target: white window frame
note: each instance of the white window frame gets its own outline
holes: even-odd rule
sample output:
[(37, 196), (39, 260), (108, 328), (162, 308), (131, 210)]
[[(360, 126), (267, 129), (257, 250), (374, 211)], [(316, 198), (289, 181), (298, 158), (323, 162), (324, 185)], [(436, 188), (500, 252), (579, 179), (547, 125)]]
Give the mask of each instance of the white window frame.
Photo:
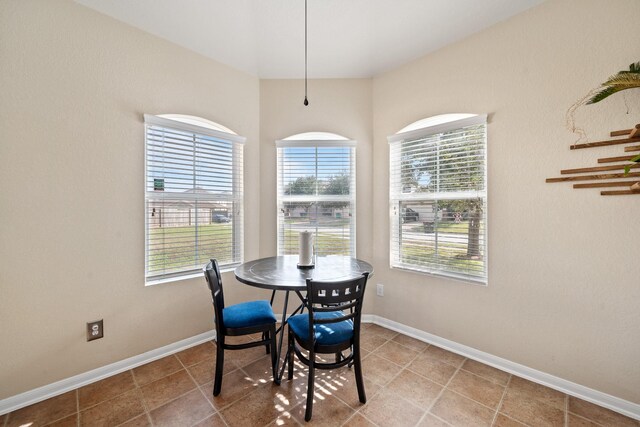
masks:
[[(277, 221), (277, 255), (284, 255), (284, 217), (279, 210), (283, 203), (297, 201), (320, 202), (331, 202), (348, 201), (351, 206), (351, 214), (349, 236), (349, 256), (356, 257), (356, 148), (357, 142), (333, 133), (319, 132), (308, 132), (294, 135), (285, 139), (276, 141), (277, 155), (277, 204), (278, 208)], [(350, 163), (350, 195), (285, 195), (282, 176), (283, 171), (280, 156), (280, 150), (288, 147), (313, 147), (317, 148), (336, 147), (348, 147), (352, 149)], [(315, 232), (313, 236), (317, 236), (319, 228), (307, 230)]]
[[(467, 282), (486, 285), (488, 281), (488, 230), (487, 175), (487, 114), (446, 114), (418, 121), (409, 125), (396, 134), (388, 137), (390, 148), (390, 267), (400, 269)], [(483, 202), (483, 225), (481, 237), (481, 247), (484, 262), (482, 276), (469, 275), (446, 269), (442, 264), (431, 268), (408, 261), (402, 259), (402, 213), (399, 208), (406, 202), (421, 202), (450, 199), (454, 200), (482, 198)], [(410, 142), (451, 131), (481, 124), (485, 125), (484, 132), (484, 156), (482, 160), (484, 168), (484, 188), (475, 191), (453, 192), (408, 192), (402, 188), (401, 176), (402, 170), (398, 153), (404, 142)]]
[[(155, 274), (149, 274), (149, 215), (148, 208), (151, 201), (182, 201), (189, 200), (198, 201), (231, 203), (233, 207), (232, 236), (232, 262), (220, 264), (222, 270), (229, 270), (242, 263), (244, 256), (243, 220), (244, 214), (243, 203), (243, 148), (246, 138), (238, 135), (226, 127), (202, 118), (175, 114), (159, 115), (144, 114), (145, 132), (145, 255), (145, 285), (151, 285), (202, 276), (201, 265), (174, 272)], [(151, 126), (193, 134), (194, 138), (198, 136), (207, 136), (232, 143), (232, 194), (206, 194), (195, 192), (190, 193), (149, 191), (148, 156), (149, 143), (148, 138), (148, 131)]]

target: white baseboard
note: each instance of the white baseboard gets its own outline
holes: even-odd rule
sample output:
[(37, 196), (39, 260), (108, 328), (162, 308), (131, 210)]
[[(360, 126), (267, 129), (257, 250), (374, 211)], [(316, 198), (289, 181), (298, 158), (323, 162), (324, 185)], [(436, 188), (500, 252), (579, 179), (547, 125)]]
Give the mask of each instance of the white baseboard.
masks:
[[(366, 323), (373, 323), (404, 334), (430, 344), (433, 344), (469, 358), (562, 392), (607, 408), (640, 421), (640, 405), (586, 387), (563, 379), (446, 339), (400, 323), (373, 314), (363, 314), (362, 321)], [(161, 358), (215, 338), (215, 331), (210, 331), (130, 358), (81, 374), (1, 400), (0, 401), (0, 415), (10, 412), (100, 380)]]
[(190, 338), (185, 339), (151, 351), (135, 356), (62, 380), (4, 399), (0, 401), (0, 415), (5, 414), (78, 388), (153, 361), (213, 339), (216, 331), (209, 331)]
[(490, 354), (443, 338), (406, 325), (374, 315), (363, 316), (363, 322), (367, 317), (367, 321), (404, 334), (424, 342), (435, 345), (466, 357), (483, 363), (567, 394), (609, 409), (640, 421), (640, 405), (598, 391), (563, 379)]

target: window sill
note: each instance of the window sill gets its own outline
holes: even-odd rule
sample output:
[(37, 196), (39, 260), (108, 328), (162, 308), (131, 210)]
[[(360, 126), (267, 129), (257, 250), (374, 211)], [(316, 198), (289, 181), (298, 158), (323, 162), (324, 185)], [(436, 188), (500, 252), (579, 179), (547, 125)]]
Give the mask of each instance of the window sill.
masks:
[(486, 287), (488, 286), (488, 279), (475, 279), (466, 277), (458, 276), (451, 274), (438, 273), (421, 270), (417, 268), (412, 268), (408, 266), (390, 265), (390, 268), (394, 270), (399, 270), (411, 273), (423, 275), (428, 276), (435, 278), (444, 279), (462, 283), (469, 284), (478, 285)]
[[(178, 276), (171, 277), (167, 278), (148, 280), (145, 282), (145, 286), (152, 286), (169, 283), (176, 282), (180, 282), (200, 278), (205, 279), (201, 270), (200, 272), (190, 273)], [(232, 267), (220, 268), (221, 273), (225, 273), (230, 272), (235, 270), (235, 266), (230, 266)]]

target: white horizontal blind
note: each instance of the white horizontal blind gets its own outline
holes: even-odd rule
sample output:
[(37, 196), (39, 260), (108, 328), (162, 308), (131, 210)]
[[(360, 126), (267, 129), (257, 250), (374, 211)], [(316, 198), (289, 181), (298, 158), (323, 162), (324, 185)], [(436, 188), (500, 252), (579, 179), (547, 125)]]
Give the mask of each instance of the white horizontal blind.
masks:
[(243, 186), (242, 182), (243, 146), (238, 136), (204, 128), (200, 129), (193, 125), (185, 126), (181, 123), (152, 116), (145, 116), (146, 126), (146, 246), (145, 261), (147, 282), (196, 273), (212, 258), (216, 258), (221, 266), (232, 266), (240, 263), (242, 259)]
[(355, 147), (352, 141), (281, 141), (277, 149), (278, 239), (278, 254), (299, 254), (299, 232), (304, 231), (314, 231), (314, 247), (317, 255), (342, 255), (355, 256), (355, 202), (356, 198), (355, 167)]
[(436, 133), (427, 128), (390, 137), (390, 164), (391, 266), (485, 283), (487, 279), (487, 250), (486, 233), (487, 203), (486, 180), (486, 116), (480, 116), (473, 120), (461, 120), (446, 126), (439, 125)]

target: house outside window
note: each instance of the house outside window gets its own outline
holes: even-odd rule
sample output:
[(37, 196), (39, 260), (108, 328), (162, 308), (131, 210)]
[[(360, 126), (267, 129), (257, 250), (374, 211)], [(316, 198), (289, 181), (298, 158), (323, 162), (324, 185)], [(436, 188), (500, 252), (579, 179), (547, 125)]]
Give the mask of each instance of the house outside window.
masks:
[(145, 231), (145, 275), (147, 284), (200, 274), (202, 267), (212, 258), (216, 258), (223, 269), (234, 267), (242, 262), (243, 248), (243, 185), (242, 181), (243, 145), (245, 138), (218, 124), (198, 117), (175, 115), (145, 115), (145, 176), (145, 202), (146, 206)]
[(311, 132), (292, 136), (276, 142), (277, 158), (278, 255), (298, 254), (299, 246), (299, 232), (304, 231), (313, 231), (315, 252), (318, 256), (331, 255), (340, 255), (355, 256), (355, 211), (356, 193), (355, 170), (355, 142), (335, 134), (320, 132)]
[(390, 259), (391, 267), (479, 283), (487, 284), (487, 190), (486, 167), (486, 115), (448, 114), (433, 117), (416, 122), (388, 138), (390, 145), (390, 222), (391, 226)]

